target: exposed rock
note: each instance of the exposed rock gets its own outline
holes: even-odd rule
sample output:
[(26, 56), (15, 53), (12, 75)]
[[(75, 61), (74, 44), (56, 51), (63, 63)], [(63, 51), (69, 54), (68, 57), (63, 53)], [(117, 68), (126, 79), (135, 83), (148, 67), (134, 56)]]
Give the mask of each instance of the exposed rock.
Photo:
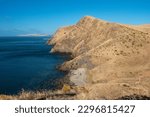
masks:
[(76, 70), (71, 70), (71, 71), (69, 75), (71, 83), (72, 81), (75, 85), (79, 86), (82, 86), (86, 84), (88, 82), (87, 77), (87, 70), (84, 68), (79, 68)]
[[(113, 23), (108, 22), (94, 18), (95, 17), (86, 16), (79, 21), (76, 25), (61, 28), (56, 32), (51, 40), (49, 40), (49, 44), (53, 44), (54, 46), (51, 52), (60, 52), (71, 53), (73, 58), (72, 60), (68, 61), (61, 65), (60, 69), (65, 71), (76, 70), (77, 74), (70, 76), (70, 80), (72, 80), (75, 84), (79, 84), (79, 78), (82, 82), (86, 78), (86, 84), (83, 83), (84, 87), (89, 91), (87, 92), (78, 94), (77, 98), (82, 99), (94, 99), (116, 99), (127, 95), (131, 95), (135, 94), (140, 95), (150, 96), (150, 36), (149, 29), (150, 29), (149, 25), (136, 26), (128, 25)], [(86, 70), (86, 75), (84, 75), (84, 78), (79, 76), (80, 73), (77, 71), (81, 68)]]
[(150, 97), (138, 95), (133, 94), (135, 95), (120, 97), (122, 98), (118, 98), (118, 100), (150, 100)]

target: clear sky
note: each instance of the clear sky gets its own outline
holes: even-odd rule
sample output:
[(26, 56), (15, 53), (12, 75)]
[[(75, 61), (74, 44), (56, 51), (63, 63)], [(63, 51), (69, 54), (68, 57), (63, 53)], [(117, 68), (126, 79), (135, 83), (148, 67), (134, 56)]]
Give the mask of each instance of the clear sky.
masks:
[(62, 26), (70, 25), (76, 23), (80, 18), (84, 16), (89, 15), (109, 21), (114, 22), (116, 22), (128, 24), (150, 24), (150, 0), (0, 0), (0, 36), (12, 36), (20, 34), (42, 33), (46, 33), (51, 34), (55, 32), (57, 28), (61, 27)]

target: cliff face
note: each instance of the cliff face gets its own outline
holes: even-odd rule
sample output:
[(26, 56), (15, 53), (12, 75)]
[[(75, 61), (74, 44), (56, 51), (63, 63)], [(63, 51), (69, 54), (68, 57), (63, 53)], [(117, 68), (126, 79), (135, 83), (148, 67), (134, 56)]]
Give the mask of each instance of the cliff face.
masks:
[(94, 18), (95, 17), (86, 16), (79, 21), (76, 25), (61, 28), (56, 32), (51, 40), (49, 40), (49, 44), (55, 45), (51, 51), (52, 52), (59, 52), (72, 53), (73, 59), (64, 63), (60, 68), (62, 70), (67, 70), (71, 71), (69, 75), (71, 81), (80, 87), (84, 87), (85, 91), (81, 91), (77, 96), (78, 99), (115, 99), (127, 95), (134, 95), (132, 94), (145, 95), (150, 96), (150, 35), (150, 29), (149, 25), (133, 26), (107, 22), (105, 21)]

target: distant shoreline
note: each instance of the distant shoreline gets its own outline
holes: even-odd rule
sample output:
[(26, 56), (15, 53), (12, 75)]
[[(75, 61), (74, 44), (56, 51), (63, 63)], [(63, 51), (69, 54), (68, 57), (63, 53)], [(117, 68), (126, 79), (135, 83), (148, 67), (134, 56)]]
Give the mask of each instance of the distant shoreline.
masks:
[(0, 36), (0, 38), (4, 38), (11, 37), (17, 37), (15, 38), (20, 37), (51, 37), (51, 35), (46, 35), (48, 36)]
[(45, 34), (23, 34), (21, 35), (17, 35), (17, 37), (40, 37), (49, 36), (51, 35)]

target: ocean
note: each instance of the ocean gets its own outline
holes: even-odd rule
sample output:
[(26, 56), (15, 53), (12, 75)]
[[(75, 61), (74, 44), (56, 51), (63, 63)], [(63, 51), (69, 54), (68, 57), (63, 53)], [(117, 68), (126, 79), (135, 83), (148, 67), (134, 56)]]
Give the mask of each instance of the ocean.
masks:
[(64, 62), (68, 57), (64, 55), (60, 54), (54, 54), (50, 53), (52, 46), (47, 45), (47, 40), (51, 37), (0, 37), (0, 94), (16, 94), (23, 90), (36, 90), (43, 89), (42, 85), (46, 87), (44, 87), (44, 89), (48, 89), (55, 88), (53, 84), (53, 83), (46, 84), (46, 86), (43, 83), (50, 79), (54, 80), (58, 78), (62, 78), (65, 74), (64, 72), (61, 72), (56, 69), (56, 67)]

